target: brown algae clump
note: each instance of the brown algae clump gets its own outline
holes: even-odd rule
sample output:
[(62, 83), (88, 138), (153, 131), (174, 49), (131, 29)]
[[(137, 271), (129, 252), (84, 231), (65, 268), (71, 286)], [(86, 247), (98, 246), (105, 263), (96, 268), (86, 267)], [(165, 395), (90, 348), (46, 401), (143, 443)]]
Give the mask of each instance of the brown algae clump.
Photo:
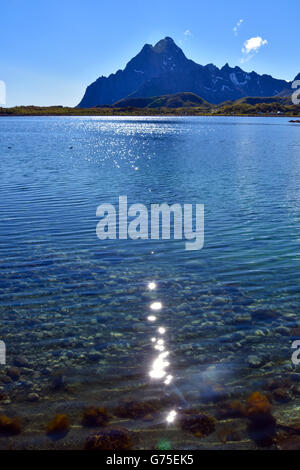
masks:
[(260, 446), (268, 446), (272, 445), (276, 432), (276, 421), (271, 412), (272, 408), (270, 403), (266, 396), (265, 396), (259, 392), (254, 392), (248, 399), (246, 403), (246, 416), (249, 418), (250, 422), (248, 426), (248, 431), (250, 436), (255, 443)]
[(108, 422), (110, 418), (110, 416), (106, 409), (102, 407), (98, 407), (90, 406), (84, 410), (82, 420), (82, 424), (85, 426), (105, 426)]
[(186, 410), (180, 417), (179, 421), (182, 430), (188, 431), (192, 433), (196, 436), (201, 438), (206, 436), (214, 432), (215, 428), (215, 422), (214, 418), (208, 415), (197, 410)]
[(143, 401), (139, 401), (132, 399), (128, 399), (120, 403), (113, 411), (114, 415), (120, 418), (135, 419), (142, 419), (147, 416), (153, 418), (156, 413), (157, 413), (167, 406), (174, 406), (180, 403), (180, 401), (176, 395), (165, 395), (158, 399), (148, 399)]
[(67, 433), (69, 429), (70, 426), (68, 417), (64, 414), (57, 414), (52, 421), (50, 421), (47, 427), (47, 434), (50, 435), (63, 435)]
[(255, 421), (264, 421), (269, 422), (271, 417), (271, 405), (268, 399), (264, 395), (259, 392), (254, 392), (248, 399), (246, 403), (246, 415), (250, 420)]
[(0, 434), (7, 435), (16, 435), (21, 433), (21, 426), (19, 418), (12, 418), (8, 417), (5, 415), (0, 415)]
[(131, 449), (133, 444), (130, 434), (128, 430), (124, 428), (115, 428), (99, 432), (97, 432), (88, 436), (85, 446), (85, 450), (127, 450)]

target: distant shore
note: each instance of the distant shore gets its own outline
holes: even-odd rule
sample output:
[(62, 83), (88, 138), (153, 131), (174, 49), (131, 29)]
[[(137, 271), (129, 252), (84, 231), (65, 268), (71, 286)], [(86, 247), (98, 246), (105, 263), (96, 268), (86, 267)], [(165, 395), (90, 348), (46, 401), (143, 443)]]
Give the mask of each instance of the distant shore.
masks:
[(81, 116), (106, 116), (110, 117), (119, 116), (127, 117), (144, 116), (164, 116), (169, 117), (182, 116), (223, 116), (268, 117), (286, 117), (295, 118), (300, 117), (300, 109), (284, 109), (279, 111), (257, 112), (257, 106), (252, 106), (253, 109), (249, 109), (249, 105), (246, 110), (238, 109), (235, 113), (230, 106), (229, 109), (222, 107), (213, 109), (210, 113), (200, 108), (135, 108), (131, 107), (121, 108), (108, 107), (80, 108), (73, 108), (58, 106), (43, 107), (31, 106), (21, 106), (12, 108), (0, 108), (0, 117), (19, 116), (50, 116), (54, 117), (63, 116), (68, 116), (72, 117)]

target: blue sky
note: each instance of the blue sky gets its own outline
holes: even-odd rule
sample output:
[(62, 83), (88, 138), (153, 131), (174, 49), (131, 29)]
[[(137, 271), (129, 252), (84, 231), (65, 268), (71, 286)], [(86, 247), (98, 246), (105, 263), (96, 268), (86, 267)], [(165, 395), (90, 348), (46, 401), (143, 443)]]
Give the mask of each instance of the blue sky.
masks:
[(245, 70), (271, 74), (275, 77), (291, 81), (300, 71), (298, 55), (300, 3), (296, 0), (289, 0), (284, 3), (267, 0), (244, 2), (240, 1), (164, 0), (139, 1), (135, 0), (11, 0), (0, 4), (1, 23), (0, 36), (1, 45), (0, 66), (0, 79), (6, 82), (7, 97), (6, 106), (25, 104), (45, 105), (58, 104), (72, 106), (78, 104), (87, 85), (99, 76), (113, 73), (124, 66), (147, 43), (153, 44), (165, 36), (171, 36), (188, 57), (204, 65), (211, 62), (220, 67), (227, 62), (232, 66), (239, 65)]

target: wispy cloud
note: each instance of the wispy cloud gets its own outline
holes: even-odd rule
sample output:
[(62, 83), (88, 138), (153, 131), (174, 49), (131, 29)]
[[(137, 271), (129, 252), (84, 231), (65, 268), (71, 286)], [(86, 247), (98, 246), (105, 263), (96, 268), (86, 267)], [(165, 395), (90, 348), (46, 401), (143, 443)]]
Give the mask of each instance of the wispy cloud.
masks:
[(255, 54), (259, 52), (260, 48), (265, 45), (269, 43), (266, 39), (262, 39), (262, 37), (256, 36), (258, 37), (253, 37), (244, 42), (243, 49), (242, 47), (242, 52), (244, 56), (242, 57), (241, 62), (242, 63), (248, 62)]
[(233, 29), (235, 36), (239, 35), (238, 34), (238, 31), (244, 21), (244, 19), (240, 19), (236, 24), (234, 28)]
[(178, 42), (180, 46), (183, 46), (184, 44), (188, 39), (188, 38), (192, 36), (192, 34), (190, 30), (188, 29), (186, 29), (183, 34), (182, 39), (179, 39)]

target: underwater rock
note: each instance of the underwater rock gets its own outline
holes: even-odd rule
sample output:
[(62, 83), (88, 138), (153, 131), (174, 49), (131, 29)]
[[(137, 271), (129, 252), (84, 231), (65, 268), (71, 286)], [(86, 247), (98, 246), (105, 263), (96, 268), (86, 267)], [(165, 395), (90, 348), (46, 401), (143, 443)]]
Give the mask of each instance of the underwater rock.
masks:
[(131, 436), (128, 430), (124, 428), (116, 428), (94, 433), (87, 437), (85, 445), (85, 450), (127, 450), (131, 449), (133, 445), (132, 441)]
[(0, 401), (6, 400), (7, 398), (7, 397), (6, 393), (2, 390), (0, 392)]
[(97, 407), (91, 406), (84, 410), (82, 420), (82, 424), (85, 426), (103, 426), (107, 424), (109, 420), (110, 416), (106, 409), (102, 407)]
[(233, 322), (236, 323), (250, 323), (252, 320), (252, 318), (250, 314), (248, 313), (244, 313), (246, 314), (236, 314), (233, 318)]
[(272, 391), (279, 388), (289, 388), (292, 386), (292, 382), (289, 376), (287, 377), (281, 377), (273, 379), (269, 379), (266, 384), (265, 388), (268, 390)]
[(260, 367), (264, 364), (264, 360), (263, 359), (258, 357), (259, 356), (251, 355), (249, 356), (248, 357), (248, 366), (252, 368), (256, 368)]
[(284, 403), (291, 401), (293, 399), (293, 395), (292, 394), (288, 389), (281, 387), (282, 388), (277, 388), (273, 391), (273, 395), (272, 393), (274, 399), (279, 402)]
[(8, 376), (13, 380), (18, 380), (20, 376), (20, 371), (18, 367), (11, 367), (7, 369), (7, 376)]
[(29, 393), (28, 397), (28, 401), (33, 402), (35, 402), (39, 400), (40, 398), (38, 394), (34, 392), (30, 392), (32, 393)]
[(34, 375), (36, 378), (37, 373), (34, 369), (30, 369), (30, 368), (23, 367), (22, 370), (22, 374), (27, 375)]
[(290, 329), (284, 326), (279, 326), (275, 328), (274, 331), (279, 334), (286, 336), (290, 336)]
[(295, 435), (284, 439), (276, 445), (279, 450), (300, 450), (300, 437), (299, 435)]
[(294, 327), (296, 328), (292, 328), (290, 331), (290, 336), (295, 338), (299, 338), (300, 336), (300, 327)]
[(21, 424), (19, 418), (12, 418), (8, 417), (5, 415), (0, 415), (0, 434), (7, 435), (7, 436), (12, 435), (16, 435), (21, 433)]
[(237, 342), (242, 340), (246, 335), (244, 332), (240, 331), (238, 332), (236, 332), (228, 334), (223, 336), (218, 339), (220, 343), (232, 343)]
[(254, 336), (267, 336), (269, 334), (269, 330), (266, 328), (263, 328), (255, 330), (254, 334), (256, 335)]
[(17, 356), (14, 361), (15, 362), (13, 362), (15, 366), (20, 367), (24, 367), (29, 368), (30, 366), (29, 362), (23, 357), (21, 356)]
[(4, 384), (10, 384), (12, 381), (11, 377), (7, 376), (8, 375), (4, 375), (0, 377), (0, 381)]
[(52, 379), (50, 387), (53, 391), (63, 390), (65, 388), (66, 384), (62, 373), (58, 371), (58, 372), (55, 373), (53, 378)]
[(300, 435), (300, 418), (298, 412), (296, 411), (298, 408), (296, 404), (295, 407), (287, 406), (283, 406), (276, 410), (276, 414), (278, 427), (286, 432), (290, 435), (295, 433)]
[(208, 415), (197, 410), (190, 409), (192, 410), (185, 410), (180, 414), (179, 419), (179, 423), (182, 430), (188, 431), (192, 433), (197, 437), (201, 438), (206, 436), (214, 432), (215, 428), (215, 419)]
[(87, 359), (91, 361), (91, 362), (95, 362), (99, 361), (102, 357), (102, 356), (101, 352), (94, 350), (87, 353)]
[(300, 373), (294, 372), (290, 374), (290, 377), (293, 382), (300, 382)]
[(240, 297), (238, 301), (235, 302), (240, 305), (247, 306), (253, 304), (254, 300), (248, 297)]
[(148, 422), (153, 421), (154, 419), (153, 415), (151, 415), (150, 413), (148, 414), (143, 417), (143, 421)]
[(235, 430), (233, 426), (223, 426), (218, 430), (217, 434), (221, 442), (225, 443), (228, 441), (240, 441), (241, 439), (241, 437), (238, 431)]
[(274, 310), (266, 309), (264, 309), (260, 308), (262, 309), (251, 310), (252, 319), (257, 321), (269, 319), (275, 319), (277, 316), (276, 312), (272, 311)]
[(292, 389), (294, 394), (298, 396), (300, 395), (300, 386), (298, 385), (292, 387), (294, 388)]
[(282, 450), (300, 450), (300, 421), (299, 417), (294, 417), (293, 409), (290, 408), (286, 413), (280, 413), (278, 416), (278, 432), (276, 438), (277, 449), (278, 448)]
[(55, 436), (55, 435), (63, 437), (61, 436), (65, 435), (68, 431), (70, 426), (68, 417), (64, 414), (57, 414), (54, 418), (54, 419), (50, 421), (47, 427), (47, 434), (51, 436)]

